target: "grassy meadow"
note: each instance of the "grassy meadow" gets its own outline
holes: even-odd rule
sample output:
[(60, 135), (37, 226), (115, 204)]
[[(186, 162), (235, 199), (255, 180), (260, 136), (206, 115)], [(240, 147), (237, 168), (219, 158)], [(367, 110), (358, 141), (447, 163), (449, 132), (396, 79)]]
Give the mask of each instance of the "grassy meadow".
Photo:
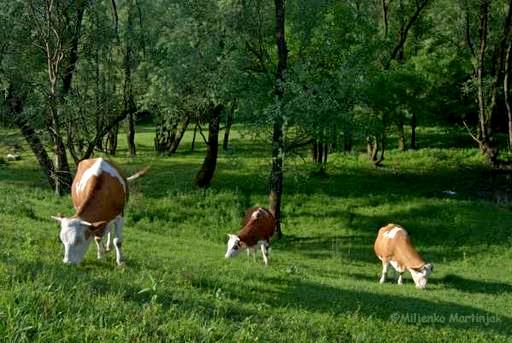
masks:
[[(227, 233), (237, 233), (244, 209), (256, 204), (267, 205), (270, 148), (253, 140), (241, 129), (234, 131), (229, 152), (221, 152), (212, 187), (205, 191), (194, 188), (192, 180), (202, 162), (205, 146), (198, 141), (195, 152), (190, 151), (191, 131), (174, 157), (157, 157), (152, 150), (154, 131), (146, 126), (137, 133), (138, 157), (128, 159), (123, 145), (114, 159), (129, 175), (148, 164), (152, 166), (147, 175), (133, 184), (126, 213), (124, 250), (127, 268), (117, 268), (113, 251), (102, 261), (97, 260), (94, 242), (80, 266), (64, 265), (57, 223), (49, 218), (58, 213), (73, 215), (70, 197), (54, 197), (29, 150), (25, 150), (21, 161), (0, 164), (0, 341), (13, 342), (103, 341), (132, 342), (258, 342), (409, 341), (413, 342), (466, 341), (512, 341), (512, 212), (508, 203), (495, 203), (493, 188), (501, 187), (502, 179), (495, 179), (491, 188), (481, 156), (464, 133), (453, 132), (448, 141), (439, 129), (420, 129), (418, 140), (421, 149), (403, 153), (388, 150), (384, 168), (373, 168), (362, 151), (349, 154), (331, 154), (326, 176), (317, 174), (309, 161), (293, 155), (286, 162), (283, 229), (284, 239), (272, 243), (270, 267), (265, 268), (259, 253), (256, 261), (244, 254), (232, 260), (224, 260)], [(423, 257), (436, 265), (426, 291), (416, 290), (408, 273), (403, 287), (393, 283), (377, 284), (381, 266), (372, 249), (377, 229), (390, 221), (405, 226)]]

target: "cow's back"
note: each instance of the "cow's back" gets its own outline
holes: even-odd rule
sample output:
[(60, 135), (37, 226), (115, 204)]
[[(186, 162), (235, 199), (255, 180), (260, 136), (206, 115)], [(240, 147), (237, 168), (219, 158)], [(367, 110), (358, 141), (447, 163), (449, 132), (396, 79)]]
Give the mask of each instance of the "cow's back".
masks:
[(276, 223), (274, 217), (271, 212), (267, 209), (259, 207), (247, 209), (243, 222), (243, 227), (239, 235), (241, 239), (243, 238), (251, 243), (255, 243), (260, 240), (268, 240), (274, 235)]
[(425, 264), (424, 261), (413, 246), (407, 233), (402, 227), (394, 224), (388, 224), (388, 225), (380, 229), (374, 245), (374, 250), (377, 256), (383, 260), (388, 261), (392, 260), (397, 262), (401, 267), (419, 268)]
[(103, 221), (110, 221), (118, 215), (122, 213), (127, 200), (128, 190), (128, 183), (117, 167), (110, 162), (101, 158), (90, 159), (80, 162), (72, 186), (72, 194), (73, 204), (77, 212), (76, 215), (82, 219), (90, 222)]

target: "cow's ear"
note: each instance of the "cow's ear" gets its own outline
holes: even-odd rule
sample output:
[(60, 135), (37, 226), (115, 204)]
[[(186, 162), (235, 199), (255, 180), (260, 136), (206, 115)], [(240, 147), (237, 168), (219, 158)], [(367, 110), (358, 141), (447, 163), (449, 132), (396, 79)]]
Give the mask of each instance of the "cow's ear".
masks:
[(238, 244), (240, 247), (245, 248), (247, 245), (245, 242), (241, 241), (239, 241)]
[(92, 228), (93, 224), (89, 222), (82, 220), (81, 219), (80, 224), (87, 227)]
[(57, 221), (62, 222), (63, 218), (60, 214), (57, 216), (51, 216), (51, 218)]

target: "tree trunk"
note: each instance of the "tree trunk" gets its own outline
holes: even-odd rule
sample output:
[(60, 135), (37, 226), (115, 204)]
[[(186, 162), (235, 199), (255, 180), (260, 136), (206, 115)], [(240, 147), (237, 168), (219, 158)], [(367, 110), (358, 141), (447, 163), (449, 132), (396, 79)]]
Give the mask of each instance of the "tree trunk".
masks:
[(226, 121), (223, 143), (223, 149), (224, 151), (228, 150), (229, 140), (230, 130), (234, 120), (234, 112), (236, 108), (237, 100), (235, 97), (231, 106), (230, 111), (228, 111)]
[(281, 222), (281, 205), (283, 189), (283, 168), (285, 147), (284, 146), (284, 127), (283, 100), (286, 75), (288, 52), (285, 37), (285, 0), (275, 0), (275, 14), (276, 24), (275, 33), (278, 58), (275, 88), (275, 96), (277, 104), (277, 110), (274, 116), (273, 124), (272, 147), (272, 159), (271, 182), (269, 201), (270, 209), (274, 216), (276, 221), (276, 231), (278, 240), (282, 237)]
[(407, 39), (408, 33), (419, 17), (421, 13), (428, 4), (429, 0), (421, 0), (417, 2), (416, 9), (412, 16), (411, 16), (407, 22), (403, 22), (400, 28), (400, 32), (399, 39), (392, 52), (390, 56), (387, 60), (384, 65), (384, 69), (387, 70), (390, 68), (392, 61), (400, 58), (399, 53), (403, 52), (403, 48)]
[(411, 149), (415, 150), (417, 149), (416, 144), (416, 130), (417, 122), (416, 113), (414, 112), (412, 113), (411, 124), (411, 144), (410, 142)]
[(175, 154), (184, 135), (188, 126), (190, 121), (191, 115), (185, 115), (185, 116), (182, 121), (181, 124), (177, 130), (173, 141), (172, 141), (169, 149), (169, 153), (171, 154)]
[[(384, 162), (385, 148), (386, 143), (385, 145), (386, 137), (384, 132), (379, 139), (377, 136), (373, 158), (373, 163), (375, 167), (381, 167), (383, 160)], [(380, 151), (380, 155), (377, 159), (377, 157), (379, 154)]]
[(498, 150), (493, 141), (492, 117), (496, 103), (497, 89), (497, 84), (501, 71), (501, 66), (499, 58), (500, 53), (496, 54), (493, 64), (495, 69), (495, 76), (489, 95), (490, 99), (488, 104), (486, 98), (486, 88), (484, 79), (486, 74), (485, 68), (485, 58), (487, 46), (488, 30), (488, 21), (490, 0), (480, 0), (480, 14), (479, 35), (480, 39), (479, 52), (477, 60), (477, 68), (476, 70), (477, 84), (478, 113), (479, 125), (478, 139), (480, 149), (491, 165), (496, 166), (497, 163)]
[(11, 84), (8, 89), (7, 100), (6, 98), (9, 108), (9, 112), (13, 115), (14, 122), (21, 132), (23, 136), (29, 145), (46, 177), (49, 184), (53, 190), (55, 187), (55, 181), (54, 174), (55, 172), (53, 163), (46, 151), (40, 137), (28, 121), (23, 115), (23, 101), (24, 96), (16, 94)]
[(353, 147), (353, 130), (351, 125), (346, 125), (345, 130), (343, 134), (343, 146), (344, 152), (351, 152)]
[[(385, 149), (386, 141), (386, 133), (384, 129), (380, 137), (375, 135), (369, 136), (367, 138), (367, 148), (369, 160), (373, 162), (374, 166), (381, 166), (381, 164), (384, 160)], [(380, 158), (378, 156), (380, 151)]]
[(169, 118), (164, 115), (159, 121), (156, 126), (156, 133), (154, 141), (154, 146), (156, 151), (162, 154), (167, 153), (169, 150), (171, 145), (175, 138), (176, 132), (178, 126), (178, 122), (175, 117)]
[(315, 138), (312, 143), (311, 149), (312, 157), (313, 162), (316, 163), (318, 159), (318, 142)]
[(403, 118), (399, 118), (398, 125), (397, 123), (398, 133), (398, 147), (399, 151), (403, 152), (406, 151), (405, 136), (405, 132), (404, 127)]
[(136, 156), (135, 134), (135, 113), (131, 111), (128, 114), (128, 122), (127, 139), (129, 154), (130, 157)]
[(217, 162), (218, 150), (218, 139), (220, 128), (220, 119), (223, 108), (222, 104), (215, 106), (210, 114), (209, 123), (207, 148), (206, 155), (201, 168), (197, 174), (195, 180), (196, 185), (201, 188), (207, 188), (210, 184), (215, 172)]
[(377, 144), (377, 140), (376, 136), (370, 135), (366, 137), (367, 141), (367, 147), (368, 159), (371, 161), (376, 161), (377, 157), (377, 151), (378, 153)]
[(123, 93), (124, 101), (124, 110), (126, 113), (128, 120), (127, 140), (129, 156), (136, 156), (135, 133), (135, 118), (136, 106), (133, 93), (132, 80), (131, 76), (132, 72), (133, 56), (133, 49), (131, 43), (132, 38), (131, 36), (133, 29), (133, 23), (132, 4), (130, 1), (128, 12), (127, 25), (126, 50), (124, 58), (124, 76), (125, 76)]
[(195, 146), (196, 137), (198, 126), (197, 122), (194, 128), (193, 137), (191, 145), (191, 152), (194, 152)]
[(64, 96), (68, 94), (71, 89), (73, 75), (78, 61), (79, 56), (78, 51), (78, 47), (81, 35), (81, 28), (83, 19), (83, 15), (85, 10), (88, 3), (87, 1), (75, 1), (74, 3), (76, 6), (75, 11), (76, 9), (76, 22), (73, 22), (74, 26), (68, 23), (69, 26), (67, 30), (72, 29), (71, 36), (69, 39), (70, 45), (69, 53), (65, 61), (64, 73), (62, 83), (62, 93)]
[(49, 130), (51, 134), (52, 141), (55, 158), (55, 191), (56, 195), (63, 195), (69, 192), (71, 188), (72, 178), (70, 170), (64, 142), (59, 128), (60, 124), (57, 112), (56, 103), (51, 100), (49, 101), (54, 103), (50, 105), (50, 109), (52, 120), (52, 124)]
[[(59, 15), (54, 12), (55, 8), (53, 2), (47, 2), (44, 11), (43, 21), (40, 26), (35, 25), (38, 29), (37, 34), (40, 39), (40, 43), (46, 55), (48, 83), (47, 104), (47, 109), (45, 121), (47, 130), (51, 139), (56, 160), (54, 164), (54, 184), (56, 194), (62, 195), (70, 191), (72, 179), (67, 158), (66, 150), (63, 138), (61, 132), (61, 124), (59, 109), (59, 105), (62, 98), (57, 91), (57, 84), (61, 75), (60, 69), (62, 66), (62, 61), (65, 56), (66, 50), (64, 46), (62, 37), (66, 32), (58, 28), (55, 24), (54, 18)], [(36, 23), (41, 19), (35, 16), (32, 18)]]
[(106, 145), (107, 154), (114, 156), (116, 155), (117, 148), (118, 142), (118, 138), (119, 124), (117, 124), (108, 132), (105, 147)]
[(510, 79), (512, 72), (512, 42), (509, 42), (507, 49), (506, 56), (505, 66), (503, 87), (504, 95), (504, 100), (506, 108), (507, 115), (508, 121), (509, 151), (512, 151), (512, 100), (510, 97)]
[(55, 193), (58, 195), (63, 195), (69, 192), (71, 188), (72, 177), (69, 166), (64, 140), (61, 133), (61, 125), (58, 107), (58, 103), (56, 91), (57, 71), (59, 62), (52, 61), (48, 63), (49, 73), (48, 113), (46, 119), (47, 129), (50, 135), (55, 156), (54, 168), (55, 168), (54, 176), (55, 180)]

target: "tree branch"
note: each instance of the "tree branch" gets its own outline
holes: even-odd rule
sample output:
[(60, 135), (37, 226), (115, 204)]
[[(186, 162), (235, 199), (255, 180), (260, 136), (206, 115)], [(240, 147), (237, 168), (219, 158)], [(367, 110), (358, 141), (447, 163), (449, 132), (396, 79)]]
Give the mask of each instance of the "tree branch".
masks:
[(401, 33), (399, 41), (393, 50), (388, 60), (385, 65), (385, 69), (389, 69), (392, 61), (396, 59), (399, 52), (403, 47), (406, 41), (407, 37), (409, 31), (417, 20), (422, 11), (426, 6), (430, 0), (422, 0), (417, 6), (415, 13), (411, 17), (403, 29), (402, 33)]

